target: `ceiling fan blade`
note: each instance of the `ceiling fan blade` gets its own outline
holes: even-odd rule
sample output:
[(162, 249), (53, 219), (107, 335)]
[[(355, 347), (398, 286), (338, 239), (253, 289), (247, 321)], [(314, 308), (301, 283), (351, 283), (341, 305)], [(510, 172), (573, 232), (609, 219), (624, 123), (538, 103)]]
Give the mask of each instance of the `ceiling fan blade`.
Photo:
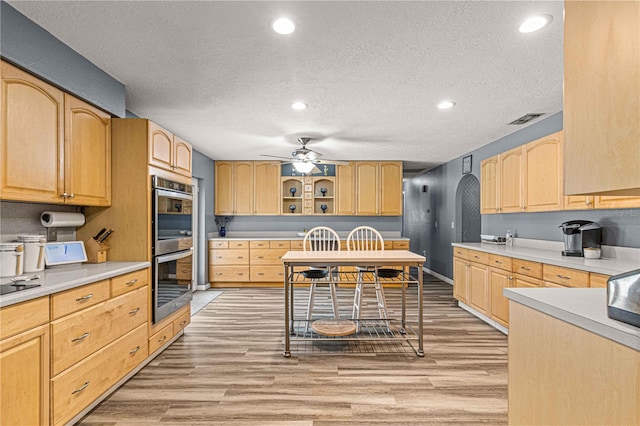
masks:
[(317, 166), (313, 166), (315, 167), (311, 170), (310, 174), (321, 173), (321, 171)]
[(322, 160), (315, 160), (314, 163), (319, 164), (324, 164), (343, 165), (349, 165), (350, 163), (349, 161), (324, 159)]
[(285, 160), (290, 160), (288, 161), (294, 160), (290, 157), (286, 157), (270, 155), (263, 154), (259, 154), (260, 156), (267, 157), (275, 158)]

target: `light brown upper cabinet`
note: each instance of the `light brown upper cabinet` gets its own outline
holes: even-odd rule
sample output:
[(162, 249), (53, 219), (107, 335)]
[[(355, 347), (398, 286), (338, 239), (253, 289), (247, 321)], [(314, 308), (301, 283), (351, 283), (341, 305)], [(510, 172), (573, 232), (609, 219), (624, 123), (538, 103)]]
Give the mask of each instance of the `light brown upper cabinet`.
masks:
[(481, 214), (487, 214), (498, 213), (500, 210), (500, 156), (495, 156), (486, 159), (481, 162), (480, 172), (481, 174)]
[(110, 167), (111, 155), (110, 116), (82, 101), (64, 93), (58, 89), (7, 63), (2, 62), (2, 115), (3, 130), (1, 138), (0, 159), (2, 170), (0, 181), (1, 199), (9, 200), (90, 206), (110, 206), (111, 196)]
[(500, 213), (520, 212), (524, 210), (523, 183), (523, 147), (521, 146), (500, 154)]
[(599, 2), (583, 1), (565, 1), (564, 44), (564, 119), (565, 144), (564, 159), (564, 193), (568, 195), (597, 194), (601, 195), (640, 196), (640, 73), (640, 27), (638, 19), (640, 15), (640, 3), (636, 1)]
[(214, 207), (214, 213), (217, 215), (249, 215), (253, 214), (254, 186), (254, 162), (250, 161), (216, 161), (214, 167), (215, 180)]
[(486, 159), (481, 162), (481, 214), (523, 212), (533, 212), (563, 210), (564, 198), (562, 194), (562, 132), (558, 132)]
[(254, 161), (254, 203), (253, 214), (258, 215), (278, 215), (280, 212), (280, 186), (281, 166), (279, 161)]
[(565, 210), (586, 210), (594, 208), (594, 196), (565, 196), (564, 207)]
[(524, 156), (523, 184), (524, 204), (524, 210), (528, 212), (554, 211), (563, 209), (562, 160), (562, 132), (557, 132), (527, 144), (523, 146)]
[(149, 164), (156, 167), (174, 172), (188, 177), (192, 177), (192, 146), (187, 142), (174, 135), (153, 122), (149, 120)]
[(402, 162), (396, 161), (384, 161), (380, 162), (370, 161), (357, 161), (355, 164), (355, 175), (356, 179), (355, 188), (355, 197), (356, 215), (369, 216), (381, 215), (390, 216), (397, 216), (402, 215)]
[(355, 215), (356, 211), (355, 204), (355, 166), (353, 161), (347, 165), (336, 165), (336, 215)]
[(596, 196), (594, 203), (596, 209), (605, 209), (628, 208), (640, 208), (640, 197), (636, 197), (614, 196)]

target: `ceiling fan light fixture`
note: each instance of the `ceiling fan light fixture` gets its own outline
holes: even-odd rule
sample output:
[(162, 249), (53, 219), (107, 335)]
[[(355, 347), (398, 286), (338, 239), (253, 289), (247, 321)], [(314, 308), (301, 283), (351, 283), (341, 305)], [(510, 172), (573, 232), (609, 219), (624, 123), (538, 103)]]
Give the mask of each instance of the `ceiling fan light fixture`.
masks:
[(279, 34), (284, 35), (289, 35), (295, 31), (295, 25), (290, 19), (282, 17), (278, 19), (273, 22), (272, 26), (273, 30)]
[(309, 106), (305, 103), (300, 101), (298, 101), (291, 104), (291, 108), (295, 110), (303, 110), (307, 108)]
[(454, 102), (449, 100), (446, 100), (442, 101), (438, 104), (438, 108), (444, 110), (449, 109), (455, 106), (457, 104)]
[(549, 15), (537, 15), (532, 17), (531, 17), (526, 20), (520, 25), (519, 30), (522, 33), (529, 33), (537, 31), (541, 29), (547, 25), (552, 21), (552, 17)]
[(296, 162), (292, 163), (294, 168), (295, 168), (298, 172), (306, 174), (311, 172), (315, 166), (316, 165), (312, 162), (298, 161), (300, 162)]

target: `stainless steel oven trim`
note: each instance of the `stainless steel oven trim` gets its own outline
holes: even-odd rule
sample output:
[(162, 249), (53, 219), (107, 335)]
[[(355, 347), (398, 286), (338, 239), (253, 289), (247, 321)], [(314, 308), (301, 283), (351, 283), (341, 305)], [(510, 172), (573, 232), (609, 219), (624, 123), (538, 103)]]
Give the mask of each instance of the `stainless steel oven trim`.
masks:
[(165, 255), (155, 256), (155, 264), (157, 268), (158, 263), (165, 263), (170, 261), (177, 260), (193, 255), (193, 248), (189, 248), (189, 249), (178, 252)]
[(193, 200), (193, 196), (190, 194), (176, 191), (156, 188), (156, 189), (152, 190), (155, 192), (156, 201), (158, 196), (163, 196), (187, 200)]

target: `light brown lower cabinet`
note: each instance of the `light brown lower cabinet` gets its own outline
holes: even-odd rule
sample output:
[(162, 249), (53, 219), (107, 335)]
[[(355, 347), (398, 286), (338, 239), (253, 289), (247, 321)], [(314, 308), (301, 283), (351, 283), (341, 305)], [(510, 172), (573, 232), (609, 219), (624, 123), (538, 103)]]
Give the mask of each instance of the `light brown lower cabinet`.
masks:
[(508, 327), (509, 317), (509, 302), (507, 298), (503, 296), (503, 289), (506, 288), (511, 287), (513, 278), (510, 271), (503, 270), (498, 268), (490, 267), (488, 272), (490, 308), (490, 317), (503, 326)]
[(469, 264), (468, 260), (458, 257), (454, 257), (453, 262), (453, 270), (454, 284), (453, 293), (455, 298), (463, 303), (468, 304), (469, 280), (469, 271), (468, 273)]
[(469, 295), (468, 297), (469, 305), (481, 313), (487, 315), (488, 313), (488, 303), (489, 283), (488, 266), (483, 264), (471, 262), (469, 266)]

